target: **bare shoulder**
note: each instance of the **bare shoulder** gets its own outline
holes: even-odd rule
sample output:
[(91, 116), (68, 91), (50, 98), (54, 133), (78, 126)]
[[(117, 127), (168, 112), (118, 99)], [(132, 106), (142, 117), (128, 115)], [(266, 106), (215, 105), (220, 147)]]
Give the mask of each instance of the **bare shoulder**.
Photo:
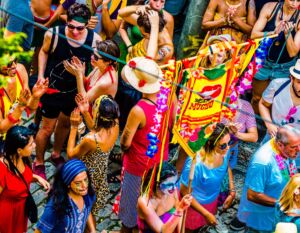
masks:
[(168, 12), (164, 10), (163, 13), (164, 18), (166, 21), (167, 22), (173, 21), (173, 16)]
[(52, 38), (53, 32), (53, 28), (49, 28), (46, 32), (45, 34), (45, 38), (50, 38), (48, 39)]
[(25, 72), (26, 73), (27, 73), (26, 69), (24, 65), (20, 63), (17, 63), (17, 68), (16, 68), (19, 73), (22, 74)]
[(94, 147), (96, 147), (96, 145), (94, 137), (94, 133), (91, 132), (89, 133), (83, 137), (80, 143), (80, 144), (85, 145), (91, 147), (92, 147), (91, 150)]
[(264, 15), (268, 17), (270, 17), (274, 9), (278, 3), (276, 2), (269, 2), (265, 4), (264, 5), (260, 13), (260, 15)]

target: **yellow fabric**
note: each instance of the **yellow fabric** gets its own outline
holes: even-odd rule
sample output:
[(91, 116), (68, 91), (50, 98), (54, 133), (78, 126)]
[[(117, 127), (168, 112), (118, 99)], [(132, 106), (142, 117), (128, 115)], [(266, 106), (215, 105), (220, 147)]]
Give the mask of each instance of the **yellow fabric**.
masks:
[[(237, 56), (241, 51), (245, 51), (245, 45), (236, 45), (235, 42), (214, 44), (212, 48), (206, 47), (202, 50), (198, 52), (198, 56), (194, 64), (194, 67), (183, 71), (183, 79), (182, 84), (185, 88), (194, 90), (192, 92), (183, 88), (182, 88), (180, 92), (178, 104), (177, 120), (173, 129), (174, 134), (173, 138), (173, 142), (178, 142), (189, 156), (194, 156), (197, 152), (196, 147), (191, 147), (202, 139), (200, 135), (201, 128), (211, 122), (219, 122), (224, 114), (229, 114), (232, 112), (222, 103), (226, 102), (232, 92), (231, 87), (232, 84), (236, 83), (239, 77), (247, 66), (251, 59), (258, 45), (258, 40), (247, 51), (247, 53)], [(207, 56), (212, 50), (215, 54), (221, 49), (226, 48), (233, 50), (232, 58), (225, 63), (213, 68), (208, 69), (208, 68), (199, 67), (201, 60)], [(212, 97), (211, 99), (205, 97), (205, 96)]]
[[(2, 115), (5, 117), (7, 117), (12, 106), (14, 102), (11, 102), (9, 98), (8, 98), (6, 94), (4, 94), (1, 98), (3, 98), (4, 108), (4, 113)], [(19, 79), (16, 74), (15, 76), (16, 82), (16, 99), (19, 98), (20, 94), (22, 90), (22, 86), (20, 81), (19, 80)], [(6, 136), (6, 133), (4, 134), (0, 134), (3, 138), (4, 140)], [(5, 78), (9, 78), (11, 77), (7, 77)], [(3, 109), (3, 106), (2, 107)]]
[(138, 57), (144, 57), (148, 54), (147, 53), (144, 48), (144, 40), (146, 39), (143, 39), (140, 41), (132, 47), (132, 51), (127, 54), (126, 59), (127, 62), (133, 58)]
[[(123, 8), (127, 6), (127, 0), (112, 0), (111, 5), (109, 10), (109, 14), (111, 15), (115, 13), (116, 9), (118, 11)], [(122, 19), (118, 14), (117, 20), (118, 19)], [(122, 6), (118, 7), (120, 3), (121, 1), (121, 5)]]
[[(232, 27), (227, 26), (227, 27), (218, 28), (211, 30), (211, 35), (216, 35), (227, 34), (231, 35), (232, 38), (237, 44), (245, 42), (247, 39), (247, 35), (244, 33)], [(215, 13), (214, 20), (218, 20), (222, 18), (224, 16), (221, 16), (217, 13)], [(246, 22), (246, 17), (241, 17), (241, 20), (245, 22)]]
[[(9, 113), (9, 109), (10, 110), (13, 104), (7, 96), (5, 93), (3, 97), (4, 109), (4, 114), (2, 114), (6, 117)], [(19, 98), (20, 94), (22, 90), (22, 86), (17, 75), (15, 75), (16, 83), (16, 90), (17, 88), (16, 94), (16, 98)]]

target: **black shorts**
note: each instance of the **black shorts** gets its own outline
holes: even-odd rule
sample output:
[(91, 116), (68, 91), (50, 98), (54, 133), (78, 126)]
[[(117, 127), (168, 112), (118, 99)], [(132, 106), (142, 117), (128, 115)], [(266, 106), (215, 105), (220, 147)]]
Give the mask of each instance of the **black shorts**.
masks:
[(65, 116), (70, 116), (71, 113), (77, 105), (76, 106), (75, 97), (76, 93), (67, 94), (63, 94), (57, 93), (59, 94), (54, 94), (50, 95), (46, 94), (41, 98), (42, 108), (41, 107), (42, 116), (52, 119), (57, 118), (61, 111)]

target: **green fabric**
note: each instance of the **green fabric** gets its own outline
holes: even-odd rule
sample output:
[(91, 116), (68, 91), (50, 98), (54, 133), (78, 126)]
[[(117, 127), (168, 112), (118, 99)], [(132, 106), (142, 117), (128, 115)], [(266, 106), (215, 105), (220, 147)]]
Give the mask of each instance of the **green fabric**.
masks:
[(72, 19), (74, 20), (81, 23), (86, 23), (84, 24), (88, 23), (88, 20), (84, 18), (79, 16), (76, 16)]
[(226, 73), (225, 66), (225, 64), (223, 64), (221, 65), (216, 67), (212, 69), (210, 69), (204, 70), (204, 74), (208, 79), (213, 80), (214, 80), (222, 76)]

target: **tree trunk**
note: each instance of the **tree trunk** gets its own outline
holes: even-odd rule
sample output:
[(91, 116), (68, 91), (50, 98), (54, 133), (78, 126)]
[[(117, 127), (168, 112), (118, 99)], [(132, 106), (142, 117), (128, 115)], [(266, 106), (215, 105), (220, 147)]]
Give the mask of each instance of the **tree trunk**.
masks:
[(177, 59), (181, 59), (192, 56), (196, 55), (197, 52), (201, 44), (204, 37), (205, 37), (206, 31), (203, 31), (201, 28), (203, 16), (207, 7), (209, 0), (188, 0), (190, 1), (187, 13), (182, 32), (180, 37), (179, 44), (177, 51)]

